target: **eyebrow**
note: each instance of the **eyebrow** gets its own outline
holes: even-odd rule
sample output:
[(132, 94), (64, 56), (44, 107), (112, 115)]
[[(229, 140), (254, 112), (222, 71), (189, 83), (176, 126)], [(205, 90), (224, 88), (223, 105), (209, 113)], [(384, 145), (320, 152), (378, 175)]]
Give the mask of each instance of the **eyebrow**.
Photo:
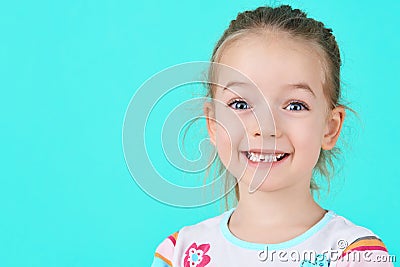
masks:
[(288, 84), (289, 88), (293, 89), (297, 89), (304, 90), (307, 92), (311, 93), (314, 97), (315, 98), (316, 96), (312, 89), (311, 88), (307, 83), (302, 82), (300, 83), (292, 84)]
[(235, 81), (230, 81), (232, 82), (228, 82), (225, 86), (222, 87), (224, 87), (223, 91), (231, 87), (236, 86), (252, 86), (251, 84), (243, 82)]
[[(304, 90), (305, 91), (311, 93), (314, 97), (315, 98), (316, 96), (312, 89), (311, 88), (307, 83), (301, 82), (300, 83), (288, 84), (287, 83), (287, 88), (292, 89)], [(232, 82), (228, 82), (224, 87), (223, 91), (231, 87), (236, 86), (252, 86), (251, 84), (243, 82), (233, 81)]]

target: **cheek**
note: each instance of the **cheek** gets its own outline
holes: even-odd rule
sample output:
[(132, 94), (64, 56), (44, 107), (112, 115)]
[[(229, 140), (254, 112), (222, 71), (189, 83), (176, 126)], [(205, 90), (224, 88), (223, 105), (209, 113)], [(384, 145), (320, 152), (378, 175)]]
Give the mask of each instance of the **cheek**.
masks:
[(221, 161), (224, 166), (235, 178), (242, 177), (245, 170), (240, 162), (240, 154), (241, 149), (240, 145), (243, 138), (243, 134), (238, 131), (233, 131), (235, 132), (230, 131), (228, 135), (227, 131), (223, 127), (219, 126), (216, 133), (217, 151), (219, 157)]
[(306, 119), (294, 119), (286, 124), (289, 129), (290, 134), (290, 138), (296, 147), (307, 148), (311, 149), (315, 147), (321, 148), (323, 134), (324, 126), (322, 119), (316, 116), (314, 117), (310, 117)]
[(217, 147), (220, 148), (229, 145), (231, 145), (233, 141), (232, 138), (232, 133), (227, 131), (226, 128), (220, 125), (218, 125), (216, 131), (216, 137)]
[(225, 128), (220, 125), (218, 125), (216, 131), (216, 145), (218, 154), (222, 162), (225, 166), (228, 166), (231, 161), (232, 157), (233, 144), (232, 135), (227, 132)]
[(231, 110), (226, 108), (222, 108), (219, 110), (217, 110), (216, 122), (217, 122), (216, 132), (217, 144), (218, 142), (222, 145), (230, 144), (234, 147), (238, 145), (238, 143), (246, 134), (243, 116), (238, 115), (238, 114)]
[(229, 166), (232, 160), (237, 158), (239, 153), (242, 140), (245, 136), (246, 133), (244, 129), (243, 120), (236, 114), (232, 111), (228, 109), (223, 109), (221, 110), (217, 110), (216, 123), (217, 121), (216, 130), (216, 145), (219, 156), (222, 162), (226, 167)]
[(290, 139), (294, 148), (295, 154), (300, 155), (299, 159), (304, 163), (301, 164), (306, 164), (308, 168), (310, 167), (314, 167), (318, 160), (322, 143), (324, 121), (320, 118), (315, 117), (305, 120), (297, 120), (290, 123), (290, 130), (287, 132), (290, 132)]

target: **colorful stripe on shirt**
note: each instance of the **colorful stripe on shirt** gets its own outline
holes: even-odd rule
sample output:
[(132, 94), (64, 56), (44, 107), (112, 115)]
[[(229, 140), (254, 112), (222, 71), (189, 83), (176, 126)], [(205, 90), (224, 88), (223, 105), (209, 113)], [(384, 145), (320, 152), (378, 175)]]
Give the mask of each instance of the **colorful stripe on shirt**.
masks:
[(387, 249), (384, 244), (380, 239), (375, 236), (367, 236), (358, 239), (351, 243), (342, 253), (339, 259), (344, 257), (345, 256), (349, 253), (355, 251), (377, 250), (388, 252), (387, 251)]
[(175, 232), (175, 233), (169, 236), (161, 243), (159, 245), (156, 250), (155, 254), (155, 258), (152, 266), (156, 267), (157, 266), (172, 266), (172, 260), (174, 249), (178, 235), (179, 232)]

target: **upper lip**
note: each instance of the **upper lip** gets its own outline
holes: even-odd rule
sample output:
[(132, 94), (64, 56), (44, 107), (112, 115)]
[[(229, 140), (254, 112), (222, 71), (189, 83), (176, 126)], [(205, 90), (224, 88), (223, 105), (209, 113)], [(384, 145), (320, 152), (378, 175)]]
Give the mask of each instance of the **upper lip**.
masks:
[(288, 153), (280, 150), (263, 149), (251, 149), (243, 152), (252, 152), (262, 154), (281, 154)]

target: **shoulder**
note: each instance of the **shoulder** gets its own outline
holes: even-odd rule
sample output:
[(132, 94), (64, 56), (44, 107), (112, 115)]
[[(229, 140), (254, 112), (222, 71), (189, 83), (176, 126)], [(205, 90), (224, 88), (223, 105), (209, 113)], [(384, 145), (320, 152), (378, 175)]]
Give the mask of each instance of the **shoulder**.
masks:
[(371, 236), (364, 236), (359, 238), (355, 240), (351, 243), (342, 251), (340, 255), (337, 259), (337, 267), (363, 267), (367, 266), (372, 267), (393, 267), (393, 263), (394, 259), (390, 256), (386, 247), (380, 238), (375, 235)]
[(203, 237), (208, 236), (213, 236), (218, 231), (220, 222), (223, 217), (227, 212), (224, 212), (223, 214), (210, 218), (204, 220), (192, 225), (185, 226), (180, 229), (167, 237), (157, 246), (154, 256), (152, 267), (163, 267), (172, 266), (174, 256), (177, 252), (177, 247), (180, 247), (188, 241), (199, 236)]
[(345, 241), (344, 243), (350, 243), (361, 237), (366, 236), (377, 236), (371, 230), (363, 226), (354, 223), (343, 216), (339, 215), (332, 211), (330, 211), (331, 220), (329, 222), (326, 230), (332, 233), (338, 238)]
[(202, 235), (206, 233), (211, 234), (219, 230), (220, 223), (221, 221), (227, 213), (231, 212), (232, 210), (231, 211), (227, 211), (217, 216), (210, 218), (206, 219), (195, 224), (186, 226), (180, 229), (181, 237), (191, 235)]
[(331, 246), (339, 252), (337, 255), (337, 266), (383, 266), (393, 266), (393, 263), (387, 261), (389, 258), (388, 251), (385, 245), (378, 235), (368, 228), (356, 224), (344, 217), (332, 212), (332, 219), (328, 224), (326, 229), (330, 232), (330, 236), (334, 236), (335, 243)]
[(179, 233), (179, 231), (176, 231), (176, 232), (170, 235), (161, 242), (157, 247), (154, 256), (152, 267), (161, 267), (172, 266), (172, 260), (176, 243)]

